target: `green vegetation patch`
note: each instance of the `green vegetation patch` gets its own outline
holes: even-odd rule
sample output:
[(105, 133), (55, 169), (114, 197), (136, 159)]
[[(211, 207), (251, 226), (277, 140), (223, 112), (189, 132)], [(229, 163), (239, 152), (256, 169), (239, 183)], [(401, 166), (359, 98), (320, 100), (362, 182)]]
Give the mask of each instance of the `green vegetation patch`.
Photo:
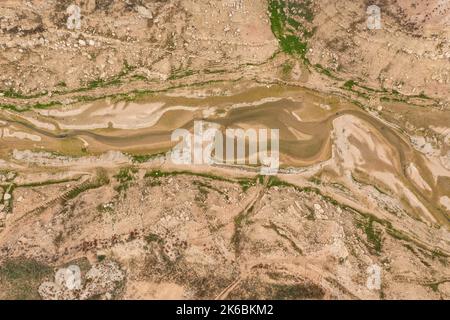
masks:
[(315, 29), (308, 29), (305, 24), (313, 22), (314, 17), (311, 0), (306, 0), (301, 2), (284, 0), (270, 0), (268, 8), (270, 13), (270, 19), (272, 32), (278, 40), (281, 50), (287, 54), (299, 57), (307, 64), (310, 64), (306, 57), (307, 49), (307, 40), (312, 37), (315, 32)]
[(64, 199), (66, 200), (70, 200), (75, 198), (82, 193), (88, 190), (95, 189), (100, 187), (110, 182), (108, 177), (105, 171), (103, 170), (98, 170), (97, 175), (92, 181), (85, 182), (80, 185), (69, 191), (64, 195)]
[(354, 85), (356, 84), (356, 82), (352, 80), (349, 80), (345, 82), (343, 86), (345, 86), (343, 87), (349, 90), (352, 90)]
[(380, 253), (382, 248), (382, 244), (381, 231), (377, 230), (374, 226), (374, 222), (375, 222), (374, 218), (372, 216), (368, 217), (366, 221), (356, 224), (363, 229), (366, 235), (366, 236), (371, 248), (378, 254)]
[(17, 258), (15, 259), (5, 261), (0, 267), (0, 298), (15, 300), (35, 300), (40, 299), (38, 292), (39, 285), (48, 277), (52, 274), (53, 270), (50, 266), (33, 260), (22, 258)]
[(126, 168), (122, 168), (114, 177), (117, 181), (119, 184), (115, 189), (116, 191), (121, 192), (127, 190), (131, 184), (135, 179), (135, 175), (138, 171), (137, 168), (132, 167), (128, 167)]
[(157, 234), (153, 233), (150, 233), (144, 237), (145, 240), (148, 244), (153, 243), (163, 243), (163, 239)]
[(192, 70), (181, 70), (174, 72), (170, 77), (169, 75), (168, 80), (174, 80), (182, 78), (191, 76), (195, 74), (196, 72)]
[(158, 157), (163, 156), (167, 153), (164, 152), (159, 152), (161, 153), (151, 154), (128, 154), (128, 156), (130, 156), (134, 164), (135, 163), (144, 163), (149, 161), (153, 159)]
[(278, 186), (279, 187), (293, 187), (298, 188), (295, 186), (291, 185), (291, 184), (284, 181), (275, 176), (271, 176), (269, 179), (267, 186), (267, 187), (271, 188), (272, 187)]
[(222, 177), (216, 175), (205, 173), (199, 173), (188, 171), (174, 171), (168, 172), (157, 170), (153, 170), (148, 172), (145, 174), (146, 179), (148, 177), (156, 178), (172, 176), (181, 175), (186, 175), (202, 177), (210, 179), (215, 180), (234, 183), (234, 181), (233, 180)]
[(41, 97), (47, 95), (48, 93), (47, 91), (43, 91), (39, 93), (31, 95), (26, 95), (21, 92), (17, 91), (15, 91), (11, 88), (8, 89), (4, 91), (0, 91), (3, 95), (3, 96), (8, 98), (23, 99), (32, 99)]
[(317, 71), (329, 77), (334, 79), (338, 79), (332, 72), (331, 70), (324, 67), (320, 64), (315, 64), (314, 67)]
[(244, 192), (245, 192), (250, 188), (256, 185), (257, 179), (257, 178), (252, 179), (242, 178), (238, 180), (238, 182), (240, 185), (243, 191)]
[(79, 181), (80, 179), (81, 178), (76, 178), (72, 179), (68, 178), (70, 179), (52, 180), (50, 180), (37, 182), (27, 183), (18, 185), (18, 187), (27, 188), (32, 188), (46, 186), (50, 185), (66, 183), (71, 182)]
[(288, 77), (291, 73), (294, 67), (292, 62), (288, 61), (286, 61), (281, 67), (282, 74), (284, 77)]

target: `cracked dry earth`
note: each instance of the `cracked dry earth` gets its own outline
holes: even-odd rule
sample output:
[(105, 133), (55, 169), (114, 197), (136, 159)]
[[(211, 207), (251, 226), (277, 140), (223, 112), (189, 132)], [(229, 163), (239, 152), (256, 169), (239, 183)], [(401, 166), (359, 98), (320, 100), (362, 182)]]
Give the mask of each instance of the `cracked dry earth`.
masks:
[[(0, 299), (450, 299), (450, 44), (450, 5), (444, 1), (412, 1), (222, 0), (218, 1), (166, 0), (116, 0), (31, 1), (7, 0), (0, 4)], [(220, 128), (280, 129), (280, 170), (276, 176), (262, 176), (251, 165), (175, 165), (171, 160), (171, 133), (180, 127), (192, 131), (196, 120), (214, 123)], [(367, 30), (366, 9), (371, 3), (381, 7), (382, 30)], [(81, 10), (81, 29), (68, 29), (69, 6), (76, 4)], [(78, 269), (81, 281), (67, 282), (67, 271)]]

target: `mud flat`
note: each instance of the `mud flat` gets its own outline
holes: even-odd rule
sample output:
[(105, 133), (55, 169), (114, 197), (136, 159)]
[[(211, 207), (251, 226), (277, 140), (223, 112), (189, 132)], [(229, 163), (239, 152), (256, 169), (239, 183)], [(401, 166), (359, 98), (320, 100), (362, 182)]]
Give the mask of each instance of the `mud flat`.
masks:
[[(280, 129), (280, 153), (281, 167), (307, 171), (320, 167), (314, 175), (330, 178), (340, 176), (350, 188), (354, 188), (356, 183), (372, 184), (390, 194), (396, 194), (409, 209), (409, 214), (415, 217), (421, 217), (430, 223), (448, 224), (448, 209), (444, 197), (448, 195), (448, 187), (441, 188), (450, 180), (450, 171), (441, 160), (442, 153), (427, 157), (411, 142), (413, 138), (396, 124), (387, 123), (379, 112), (370, 113), (348, 100), (302, 88), (276, 85), (262, 87), (255, 85), (248, 88), (243, 84), (237, 83), (224, 94), (203, 96), (193, 88), (189, 98), (178, 96), (175, 91), (165, 94), (152, 95), (130, 102), (107, 99), (91, 103), (29, 111), (25, 114), (4, 113), (2, 130), (8, 132), (10, 126), (22, 133), (2, 135), (2, 149), (4, 154), (10, 154), (15, 161), (50, 166), (85, 166), (119, 165), (129, 163), (131, 158), (120, 154), (147, 155), (169, 151), (174, 144), (170, 139), (172, 131), (181, 127), (193, 131), (194, 121), (201, 120), (214, 123), (223, 128), (253, 128)], [(443, 124), (450, 114), (443, 110), (436, 125), (438, 132), (447, 132)], [(78, 156), (77, 160), (45, 154), (46, 151)], [(448, 152), (448, 141), (444, 139), (443, 152)], [(35, 116), (39, 116), (40, 122), (30, 121)]]

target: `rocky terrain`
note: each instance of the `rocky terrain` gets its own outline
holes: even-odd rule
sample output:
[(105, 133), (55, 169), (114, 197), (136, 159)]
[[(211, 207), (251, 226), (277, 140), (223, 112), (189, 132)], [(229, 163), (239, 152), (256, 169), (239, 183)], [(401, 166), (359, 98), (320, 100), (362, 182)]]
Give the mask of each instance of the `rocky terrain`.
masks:
[[(396, 219), (386, 210), (395, 209), (399, 212), (402, 208), (387, 206), (375, 214), (364, 210), (356, 195), (342, 186), (335, 199), (323, 194), (316, 182), (305, 181), (297, 175), (291, 177), (295, 185), (275, 177), (227, 176), (230, 172), (222, 170), (222, 176), (173, 168), (148, 169), (133, 167), (124, 167), (117, 172), (96, 171), (88, 184), (83, 176), (66, 177), (66, 181), (15, 187), (14, 214), (8, 218), (1, 235), (2, 278), (2, 298), (110, 298), (256, 299), (269, 297), (279, 299), (375, 299), (423, 298), (448, 299), (450, 275), (448, 271), (450, 235), (445, 229), (416, 222), (406, 216)], [(78, 290), (70, 290), (53, 278), (56, 271), (68, 265), (80, 266), (82, 284)], [(382, 269), (381, 287), (374, 289), (367, 285), (373, 265)], [(44, 203), (37, 209), (34, 203)]]
[[(439, 0), (415, 1), (389, 0), (359, 1), (297, 0), (28, 0), (7, 0), (0, 2), (0, 236), (0, 299), (450, 299), (450, 2)], [(182, 165), (173, 163), (171, 133), (180, 127), (192, 131), (197, 120), (218, 124), (219, 128), (276, 128), (280, 130), (280, 169), (277, 175), (263, 176), (251, 165)], [(381, 13), (381, 30), (367, 28), (367, 6), (378, 5)]]

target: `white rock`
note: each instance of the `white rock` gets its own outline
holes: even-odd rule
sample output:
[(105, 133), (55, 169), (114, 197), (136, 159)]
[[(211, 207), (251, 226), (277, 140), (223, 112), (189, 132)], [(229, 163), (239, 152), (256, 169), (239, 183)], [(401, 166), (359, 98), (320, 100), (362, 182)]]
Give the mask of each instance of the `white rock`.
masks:
[(151, 19), (153, 18), (152, 14), (150, 10), (143, 6), (138, 6), (137, 9), (138, 12), (141, 17)]

